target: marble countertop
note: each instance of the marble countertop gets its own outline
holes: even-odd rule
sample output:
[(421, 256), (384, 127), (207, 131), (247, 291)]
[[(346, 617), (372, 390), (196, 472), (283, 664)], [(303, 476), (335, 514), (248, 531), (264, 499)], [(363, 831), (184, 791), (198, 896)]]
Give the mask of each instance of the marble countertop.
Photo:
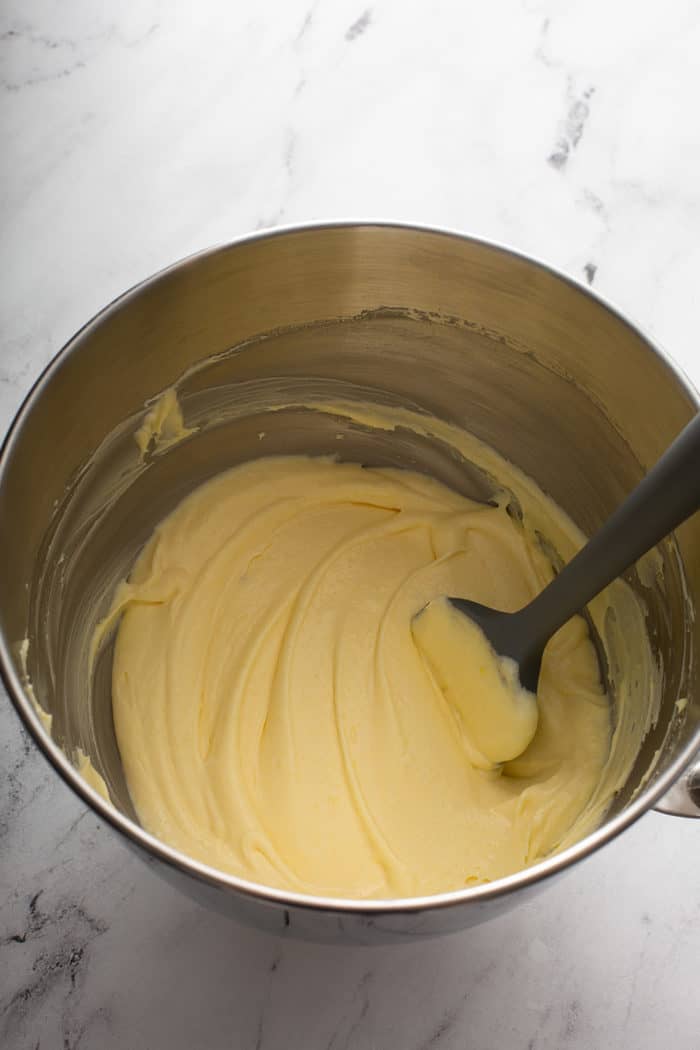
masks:
[[(700, 383), (700, 265), (699, 6), (692, 0), (660, 7), (631, 0), (493, 0), (489, 4), (439, 0), (427, 6), (392, 0), (271, 0), (266, 3), (133, 0), (108, 3), (5, 0), (0, 15), (0, 224), (0, 431), (46, 362), (87, 318), (124, 289), (181, 255), (257, 228), (322, 217), (378, 216), (454, 227), (513, 244), (593, 284), (641, 324)], [(697, 978), (700, 953), (700, 825), (653, 813), (531, 903), (478, 929), (429, 943), (377, 949), (326, 947), (263, 936), (206, 912), (162, 882), (123, 847), (48, 769), (3, 696), (0, 705), (0, 1044), (7, 1050), (153, 1050), (431, 1048), (522, 1050), (616, 1048), (692, 1050), (700, 1046)]]

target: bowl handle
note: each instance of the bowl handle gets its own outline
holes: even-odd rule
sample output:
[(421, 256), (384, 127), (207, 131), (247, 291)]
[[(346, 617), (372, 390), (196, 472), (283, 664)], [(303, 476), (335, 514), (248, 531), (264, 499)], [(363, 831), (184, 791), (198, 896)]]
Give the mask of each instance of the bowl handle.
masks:
[(655, 807), (657, 811), (677, 816), (700, 817), (700, 760), (696, 760), (685, 771), (679, 779), (673, 786), (659, 801)]

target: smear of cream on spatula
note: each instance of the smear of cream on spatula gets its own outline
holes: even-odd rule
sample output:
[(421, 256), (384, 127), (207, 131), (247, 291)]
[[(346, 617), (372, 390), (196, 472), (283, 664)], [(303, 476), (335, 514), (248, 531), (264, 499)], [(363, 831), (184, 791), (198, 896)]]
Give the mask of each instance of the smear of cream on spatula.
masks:
[(432, 600), (413, 620), (412, 631), (414, 639), (469, 742), (480, 754), (482, 762), (474, 755), (472, 760), (483, 768), (493, 768), (522, 754), (534, 738), (538, 723), (538, 710), (536, 696), (521, 685), (516, 661), (496, 653), (481, 628), (466, 615), (457, 610), (446, 597)]

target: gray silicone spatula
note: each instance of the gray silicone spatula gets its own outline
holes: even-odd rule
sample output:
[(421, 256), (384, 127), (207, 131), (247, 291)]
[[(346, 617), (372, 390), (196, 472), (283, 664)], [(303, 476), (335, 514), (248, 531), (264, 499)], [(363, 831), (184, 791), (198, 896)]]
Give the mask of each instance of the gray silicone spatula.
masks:
[(700, 508), (700, 415), (697, 415), (684, 429), (653, 468), (595, 535), (532, 602), (515, 613), (503, 613), (463, 598), (449, 597), (451, 604), (479, 626), (498, 655), (514, 660), (518, 668), (521, 685), (532, 693), (536, 693), (544, 648), (550, 637), (593, 598), (631, 565)]

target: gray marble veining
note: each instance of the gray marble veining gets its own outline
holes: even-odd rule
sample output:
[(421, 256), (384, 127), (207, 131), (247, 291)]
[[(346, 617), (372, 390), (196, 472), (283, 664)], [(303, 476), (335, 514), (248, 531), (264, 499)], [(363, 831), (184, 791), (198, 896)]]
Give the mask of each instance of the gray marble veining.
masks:
[[(329, 216), (370, 215), (451, 226), (507, 242), (545, 258), (614, 299), (664, 344), (699, 382), (698, 320), (700, 140), (694, 107), (700, 85), (700, 10), (692, 0), (679, 0), (670, 12), (631, 1), (561, 5), (549, 0), (410, 6), (396, 0), (238, 4), (126, 0), (118, 5), (9, 0), (0, 11), (0, 132), (4, 146), (0, 178), (0, 430), (4, 431), (19, 403), (49, 358), (90, 315), (132, 283), (190, 251), (263, 226)], [(342, 1050), (383, 1047), (525, 1050), (698, 1048), (697, 963), (700, 953), (700, 827), (651, 813), (617, 841), (512, 915), (441, 941), (379, 949), (322, 947), (261, 935), (204, 911), (156, 878), (57, 779), (29, 742), (4, 695), (0, 702), (0, 1045), (11, 1050), (266, 1048)]]

